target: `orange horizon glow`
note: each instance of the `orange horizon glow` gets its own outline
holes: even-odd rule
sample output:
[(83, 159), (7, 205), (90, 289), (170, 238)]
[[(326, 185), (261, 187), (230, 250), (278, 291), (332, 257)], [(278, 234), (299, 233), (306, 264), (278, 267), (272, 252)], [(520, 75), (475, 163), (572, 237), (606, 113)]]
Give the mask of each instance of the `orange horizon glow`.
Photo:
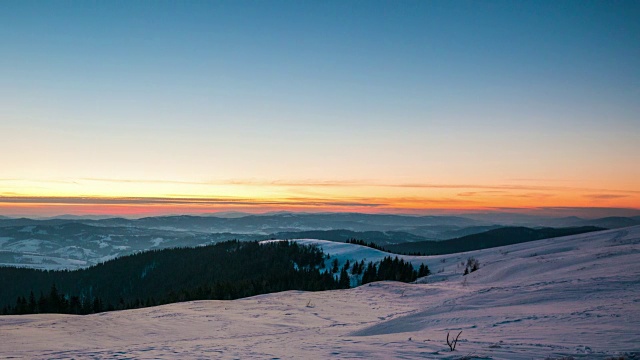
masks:
[[(226, 212), (238, 212), (250, 214), (262, 214), (274, 212), (327, 213), (353, 213), (419, 215), (452, 215), (481, 212), (503, 212), (527, 214), (535, 214), (543, 216), (568, 216), (591, 217), (624, 216), (638, 216), (640, 209), (620, 207), (613, 208), (591, 207), (526, 207), (519, 208), (507, 207), (451, 208), (394, 208), (390, 207), (382, 209), (360, 208), (319, 207), (301, 206), (282, 206), (256, 207), (238, 206), (214, 207), (172, 206), (156, 206), (122, 205), (118, 206), (92, 205), (36, 204), (20, 205), (0, 203), (0, 215), (12, 217), (52, 217), (60, 215), (126, 217), (135, 218), (153, 216), (178, 215), (213, 215)], [(590, 210), (599, 210), (594, 212)]]
[[(581, 209), (601, 208), (638, 210), (640, 202), (640, 192), (632, 189), (606, 189), (562, 186), (555, 184), (526, 184), (516, 183), (496, 185), (406, 183), (385, 183), (333, 181), (282, 182), (236, 181), (202, 183), (181, 181), (111, 181), (103, 179), (87, 181), (77, 180), (73, 185), (90, 189), (105, 188), (102, 194), (83, 195), (64, 190), (67, 185), (65, 181), (50, 181), (46, 183), (48, 188), (57, 188), (59, 193), (43, 191), (32, 193), (15, 191), (18, 183), (29, 186), (29, 182), (13, 181), (12, 191), (0, 192), (0, 215), (10, 216), (103, 215), (137, 217), (176, 214), (204, 214), (229, 211), (260, 213), (279, 211), (302, 212), (348, 212), (414, 214), (450, 214), (485, 211), (503, 211), (552, 213), (539, 210), (561, 208), (574, 209), (572, 214), (584, 213)], [(167, 189), (183, 193), (182, 195), (168, 194)], [(125, 195), (118, 196), (115, 191)]]

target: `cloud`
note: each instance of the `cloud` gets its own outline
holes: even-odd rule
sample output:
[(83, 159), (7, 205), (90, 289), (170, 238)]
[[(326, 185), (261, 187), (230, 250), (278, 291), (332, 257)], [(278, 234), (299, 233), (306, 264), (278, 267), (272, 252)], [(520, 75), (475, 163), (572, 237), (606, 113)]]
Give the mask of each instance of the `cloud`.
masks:
[(507, 180), (510, 180), (508, 181), (523, 182), (565, 182), (570, 181), (565, 179), (544, 178), (512, 178)]
[[(77, 184), (83, 182), (125, 183), (134, 184), (164, 184), (206, 186), (218, 185), (223, 186), (289, 187), (370, 187), (393, 188), (438, 189), (452, 189), (469, 190), (459, 196), (469, 196), (470, 192), (507, 191), (561, 191), (594, 192), (601, 193), (605, 195), (616, 194), (640, 194), (640, 190), (627, 190), (588, 188), (565, 186), (531, 185), (511, 184), (498, 184), (494, 185), (466, 183), (456, 184), (421, 183), (386, 183), (363, 179), (349, 180), (327, 180), (311, 179), (290, 181), (278, 179), (272, 180), (250, 179), (225, 179), (205, 181), (162, 180), (140, 179), (97, 178), (86, 177), (75, 179), (35, 179), (13, 178), (1, 178), (0, 182), (23, 182)], [(516, 182), (528, 179), (510, 179)], [(545, 182), (556, 180), (538, 179)]]
[(336, 207), (355, 208), (359, 207), (376, 208), (418, 208), (436, 205), (448, 207), (455, 206), (467, 206), (477, 204), (474, 200), (451, 198), (402, 197), (356, 197), (350, 198), (338, 197), (334, 198), (328, 197), (285, 197), (269, 199), (257, 198), (227, 197), (205, 197), (183, 196), (155, 197), (66, 197), (44, 196), (0, 196), (0, 204), (67, 205), (90, 205), (105, 206), (109, 205), (138, 206), (196, 206), (200, 207), (213, 206), (248, 206), (255, 207), (278, 206), (313, 207)]
[(371, 203), (363, 201), (357, 201), (334, 199), (294, 198), (275, 199), (271, 200), (243, 198), (215, 197), (183, 197), (179, 198), (169, 197), (165, 198), (161, 197), (40, 197), (18, 196), (0, 196), (0, 203), (15, 204), (48, 204), (71, 205), (205, 205), (238, 205), (261, 206), (279, 205), (308, 206), (330, 206), (353, 207), (375, 207), (387, 205), (383, 203)]
[(211, 182), (186, 181), (176, 180), (156, 180), (134, 179), (124, 179), (102, 178), (81, 178), (77, 180), (83, 181), (94, 182), (121, 183), (128, 183), (151, 184), (174, 184), (197, 185), (211, 185), (215, 183)]
[(508, 191), (502, 190), (481, 190), (479, 191), (472, 191), (462, 192), (457, 194), (458, 196), (467, 197), (480, 195), (487, 194), (493, 195), (500, 194), (508, 194)]
[[(464, 183), (460, 184), (414, 183), (384, 183), (368, 180), (320, 180), (316, 179), (298, 180), (293, 181), (287, 180), (234, 179), (202, 181), (160, 180), (128, 179), (93, 178), (82, 178), (77, 180), (90, 181), (124, 183), (159, 184), (174, 184), (197, 185), (207, 186), (214, 185), (225, 185), (289, 187), (376, 187), (399, 188), (434, 189), (457, 189), (491, 191), (489, 190), (502, 191), (516, 190), (527, 191), (572, 191), (613, 193), (630, 194), (640, 194), (640, 191), (632, 190), (603, 189), (561, 186), (529, 185), (509, 184), (499, 184), (493, 185)], [(513, 179), (513, 181), (521, 181), (518, 179)], [(538, 181), (548, 181), (542, 179)], [(68, 182), (70, 180), (61, 180)]]
[(36, 179), (14, 178), (0, 178), (0, 182), (18, 182), (41, 183), (46, 183), (69, 184), (77, 184), (77, 181), (73, 180), (66, 179)]
[(586, 194), (588, 195), (584, 195), (584, 197), (596, 200), (600, 200), (615, 199), (628, 197), (628, 195), (616, 194)]
[(508, 196), (520, 198), (539, 199), (544, 199), (557, 196), (555, 195), (557, 194), (545, 193), (537, 192), (533, 193), (529, 192), (531, 193), (516, 194), (510, 195)]
[(482, 195), (492, 194), (497, 196), (501, 198), (518, 198), (539, 199), (543, 199), (553, 197), (557, 194), (538, 192), (516, 193), (505, 191), (501, 191), (497, 190), (495, 191), (478, 191), (462, 192), (457, 194), (458, 196), (465, 197), (472, 197)]
[(456, 194), (461, 197), (470, 197), (475, 196), (480, 193), (478, 192), (463, 192)]
[(293, 187), (300, 186), (318, 187), (327, 186), (367, 186), (367, 182), (360, 181), (324, 180), (303, 180), (294, 182), (281, 180), (271, 180), (239, 179), (214, 180), (208, 181), (192, 181), (170, 180), (156, 180), (134, 179), (121, 179), (99, 178), (82, 178), (78, 180), (97, 182), (128, 183), (153, 184), (173, 184), (196, 185), (208, 186), (211, 185), (232, 185), (255, 186), (289, 186)]

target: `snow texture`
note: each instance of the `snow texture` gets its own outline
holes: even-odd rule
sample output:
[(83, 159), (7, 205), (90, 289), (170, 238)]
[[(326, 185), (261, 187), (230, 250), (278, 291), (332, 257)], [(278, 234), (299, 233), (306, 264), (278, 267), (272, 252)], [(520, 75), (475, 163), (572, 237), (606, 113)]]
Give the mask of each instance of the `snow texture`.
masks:
[[(48, 314), (0, 317), (0, 357), (40, 359), (80, 358), (201, 359), (217, 358), (316, 359), (337, 358), (360, 359), (556, 359), (572, 357), (576, 359), (604, 359), (615, 356), (638, 359), (640, 351), (640, 227), (627, 228), (538, 241), (459, 254), (405, 258), (417, 264), (425, 262), (435, 274), (411, 284), (380, 282), (346, 290), (315, 292), (290, 291), (231, 301), (196, 301), (142, 309), (82, 316)], [(379, 260), (385, 253), (356, 245), (333, 243), (316, 240), (299, 240), (303, 243), (316, 243), (342, 262), (346, 260)], [(470, 255), (479, 260), (481, 269), (462, 277), (465, 262)], [(447, 332), (454, 334), (462, 331), (456, 351), (451, 352), (445, 342)]]

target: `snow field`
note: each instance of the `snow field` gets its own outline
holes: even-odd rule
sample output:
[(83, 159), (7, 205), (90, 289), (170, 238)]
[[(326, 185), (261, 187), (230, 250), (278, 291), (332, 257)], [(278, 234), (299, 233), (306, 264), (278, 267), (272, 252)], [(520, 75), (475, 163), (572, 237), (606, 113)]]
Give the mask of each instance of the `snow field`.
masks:
[[(414, 284), (387, 282), (374, 283), (352, 289), (311, 293), (295, 291), (263, 295), (234, 301), (198, 301), (141, 309), (82, 316), (56, 315), (49, 314), (0, 317), (0, 358), (54, 359), (59, 358), (181, 358), (204, 359), (212, 358), (349, 359), (459, 359), (464, 357), (480, 359), (554, 359), (571, 356), (577, 359), (597, 359), (625, 355), (631, 360), (640, 354), (640, 227), (627, 228), (538, 241), (459, 254), (404, 258), (415, 264), (426, 263), (434, 274)], [(376, 261), (388, 254), (361, 246), (308, 239), (299, 242), (317, 244), (343, 264), (346, 259)], [(471, 255), (480, 261), (480, 270), (463, 277), (460, 263)], [(462, 331), (456, 352), (450, 352), (445, 340), (447, 332), (455, 334)]]

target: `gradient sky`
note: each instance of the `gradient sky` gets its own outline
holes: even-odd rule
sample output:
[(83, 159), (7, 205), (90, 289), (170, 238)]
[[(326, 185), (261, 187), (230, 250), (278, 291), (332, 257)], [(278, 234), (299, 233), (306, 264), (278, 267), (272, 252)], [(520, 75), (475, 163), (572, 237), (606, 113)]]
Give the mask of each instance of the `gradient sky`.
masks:
[(126, 214), (186, 213), (228, 210), (260, 211), (281, 210), (426, 213), (435, 209), (473, 209), (560, 207), (601, 207), (640, 208), (640, 2), (634, 1), (17, 1), (0, 1), (0, 214)]

